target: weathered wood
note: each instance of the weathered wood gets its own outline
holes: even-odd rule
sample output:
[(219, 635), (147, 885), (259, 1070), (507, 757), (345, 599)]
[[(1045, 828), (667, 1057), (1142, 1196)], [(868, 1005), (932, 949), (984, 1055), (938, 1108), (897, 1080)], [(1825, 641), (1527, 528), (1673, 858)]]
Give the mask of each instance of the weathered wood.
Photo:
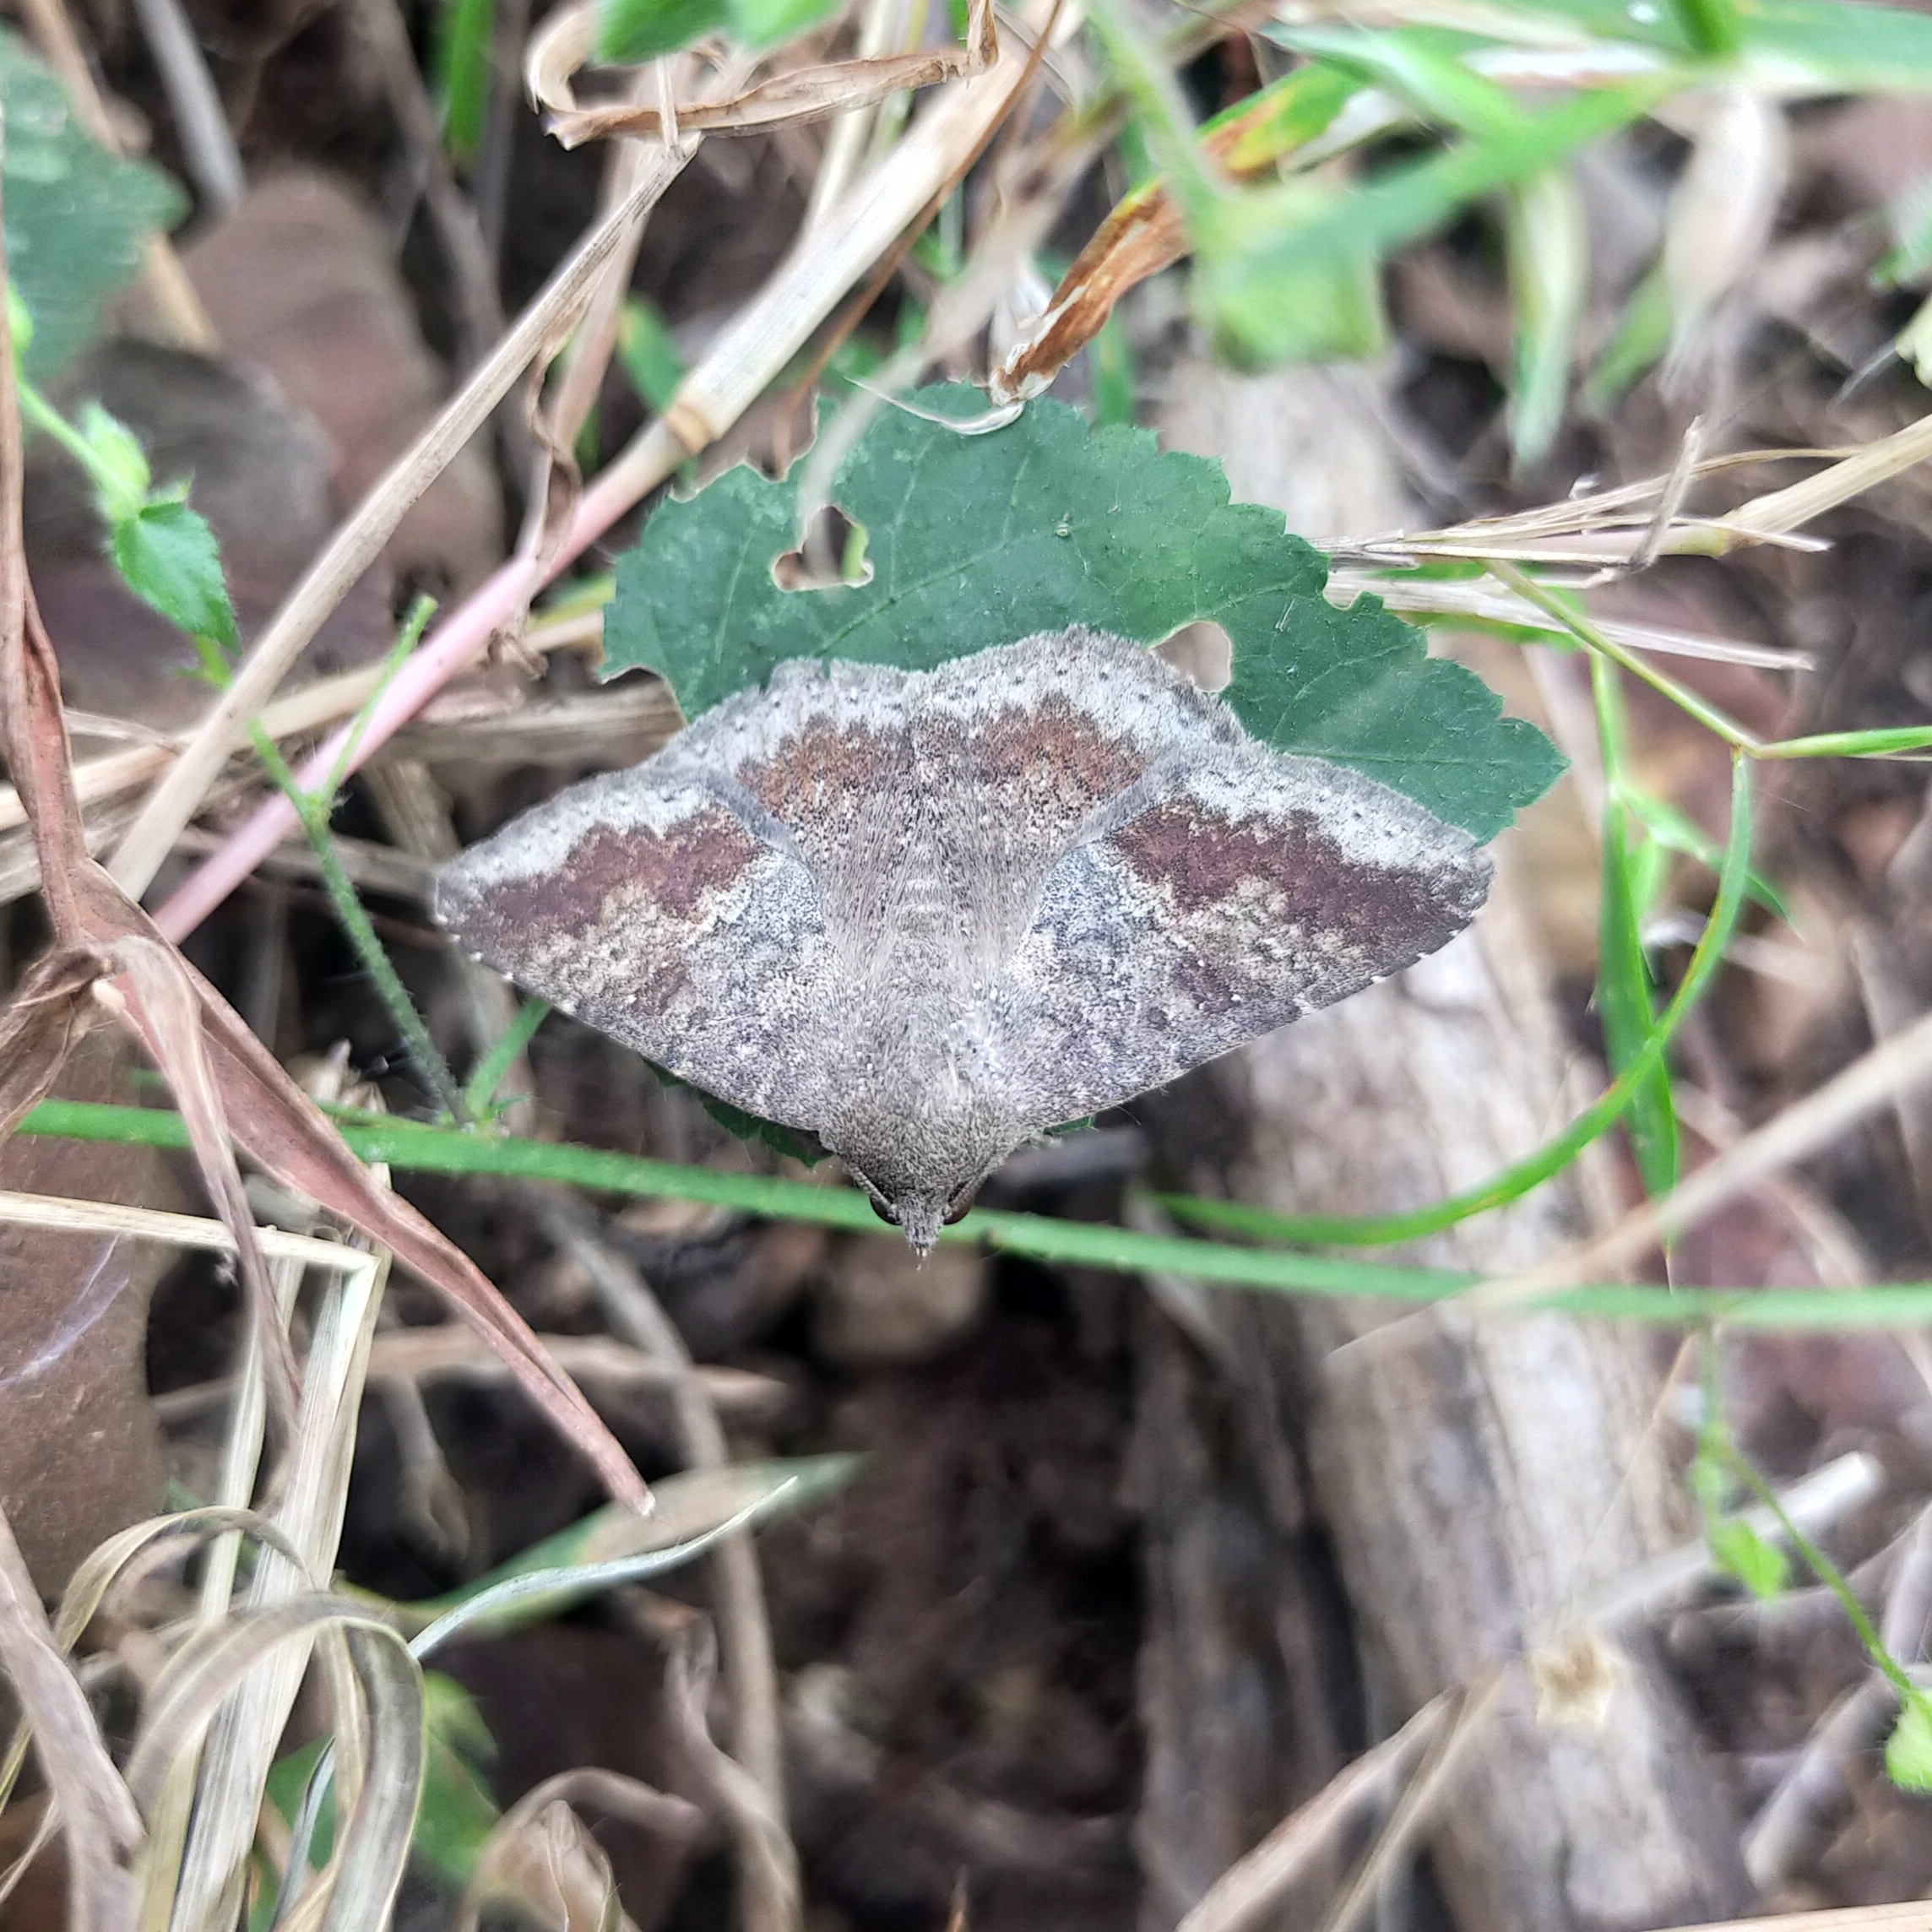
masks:
[[(1680, 1493), (1649, 1426), (1662, 1367), (1648, 1337), (1540, 1316), (1468, 1325), (1414, 1316), (1398, 1336), (1359, 1342), (1391, 1317), (1386, 1307), (1254, 1299), (1231, 1316), (1246, 1402), (1305, 1454), (1311, 1503), (1333, 1544), (1359, 1634), (1372, 1734), (1385, 1735), (1433, 1695), (1537, 1650), (1563, 1628), (1568, 1605), (1685, 1535)], [(1539, 1144), (1576, 1107), (1564, 1084), (1570, 1051), (1553, 1017), (1529, 923), (1521, 916), (1506, 833), (1498, 889), (1473, 931), (1412, 972), (1218, 1064), (1208, 1076), (1248, 1132), (1228, 1176), (1238, 1197), (1300, 1211), (1376, 1213), (1422, 1204), (1476, 1183)], [(1435, 1874), (1466, 1932), (1613, 1932), (1733, 1913), (1748, 1897), (1728, 1796), (1697, 1744), (1674, 1688), (1637, 1647), (1596, 1651), (1605, 1667), (1594, 1707), (1539, 1717), (1532, 1674), (1517, 1663), (1463, 1757), (1432, 1837)], [(1247, 381), (1184, 363), (1172, 388), (1170, 441), (1224, 456), (1237, 499), (1276, 501), (1308, 535), (1363, 534), (1403, 520), (1389, 467), (1344, 388), (1310, 372)], [(1403, 1259), (1485, 1269), (1521, 1266), (1576, 1238), (1593, 1219), (1574, 1171), (1520, 1205), (1418, 1245)], [(1301, 471), (1322, 474), (1317, 497), (1299, 501)], [(1357, 475), (1337, 481), (1338, 453)]]

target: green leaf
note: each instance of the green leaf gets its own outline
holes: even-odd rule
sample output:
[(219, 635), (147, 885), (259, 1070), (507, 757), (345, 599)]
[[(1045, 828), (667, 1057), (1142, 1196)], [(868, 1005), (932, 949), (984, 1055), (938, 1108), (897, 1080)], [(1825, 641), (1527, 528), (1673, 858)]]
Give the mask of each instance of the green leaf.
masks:
[(759, 51), (780, 45), (811, 29), (834, 10), (838, 0), (599, 0), (595, 57), (612, 63), (632, 63), (656, 57), (708, 35), (724, 33), (742, 46)]
[(480, 1767), (495, 1756), (495, 1744), (470, 1694), (454, 1680), (437, 1672), (425, 1672), (426, 1749), (421, 1798), (412, 1838), (412, 1853), (447, 1885), (457, 1890), (467, 1883), (500, 1815)]
[(1135, 415), (1136, 385), (1133, 351), (1117, 312), (1110, 312), (1088, 348), (1093, 388), (1093, 420), (1096, 427), (1132, 424)]
[[(796, 486), (739, 466), (687, 500), (665, 502), (620, 562), (605, 627), (605, 675), (643, 665), (666, 677), (687, 716), (696, 716), (798, 655), (924, 668), (1032, 634), (1080, 623), (1151, 645), (1192, 620), (1220, 624), (1233, 646), (1233, 676), (1224, 697), (1252, 733), (1276, 748), (1326, 757), (1367, 773), (1485, 839), (1555, 781), (1562, 761), (1533, 725), (1501, 717), (1498, 698), (1462, 667), (1426, 656), (1421, 635), (1366, 595), (1341, 611), (1322, 596), (1327, 562), (1271, 509), (1232, 503), (1219, 466), (1203, 459), (1159, 451), (1152, 433), (1122, 426), (1090, 430), (1072, 408), (1042, 399), (999, 431), (969, 437), (897, 410), (882, 415), (840, 465), (831, 484), (833, 500), (869, 535), (870, 582), (794, 593), (777, 587), (771, 567), (796, 539)], [(962, 385), (920, 392), (918, 408), (959, 416), (984, 409), (979, 392)]]
[(1715, 1524), (1709, 1532), (1708, 1543), (1713, 1565), (1722, 1573), (1734, 1577), (1759, 1601), (1772, 1601), (1783, 1592), (1788, 1579), (1788, 1563), (1783, 1552), (1763, 1539), (1741, 1517), (1730, 1517)]
[(749, 1113), (685, 1081), (653, 1061), (644, 1062), (666, 1088), (682, 1088), (690, 1092), (713, 1121), (739, 1139), (763, 1145), (810, 1168), (827, 1158), (826, 1150), (815, 1137)]
[[(1628, 844), (1628, 820), (1620, 805), (1612, 800), (1604, 812), (1597, 1001), (1612, 1073), (1620, 1072), (1640, 1052), (1657, 1023), (1649, 972), (1640, 936), (1641, 905)], [(1661, 1064), (1641, 1083), (1625, 1117), (1625, 1129), (1647, 1193), (1658, 1197), (1675, 1184), (1678, 1160), (1676, 1125), (1667, 1067)]]
[(178, 220), (187, 204), (176, 186), (154, 167), (112, 156), (89, 137), (74, 119), (60, 83), (14, 33), (0, 27), (0, 107), (4, 115), (1, 203), (8, 270), (35, 326), (23, 359), (26, 373), (37, 382), (46, 380), (98, 334), (100, 301), (136, 274), (146, 241)]
[(627, 63), (645, 61), (674, 51), (705, 35), (724, 30), (730, 15), (726, 0), (601, 0), (597, 10), (596, 59), (605, 62)]
[(1370, 336), (1369, 297), (1384, 257), (1440, 227), (1477, 198), (1555, 167), (1582, 147), (1638, 119), (1675, 86), (1680, 76), (1661, 74), (1626, 86), (1590, 90), (1539, 114), (1514, 114), (1508, 124), (1417, 161), (1387, 169), (1358, 188), (1299, 179), (1264, 189), (1220, 193), (1205, 207), (1181, 198), (1197, 260), (1191, 291), (1197, 314), (1222, 353), (1246, 364), (1361, 352)]
[[(424, 1673), (426, 1750), (421, 1796), (411, 1837), (411, 1852), (446, 1885), (459, 1890), (469, 1880), (485, 1843), (501, 1815), (479, 1766), (495, 1756), (495, 1744), (470, 1694), (456, 1680), (438, 1672)], [(328, 1739), (316, 1739), (276, 1761), (266, 1779), (266, 1796), (286, 1824), (293, 1825)], [(311, 1869), (324, 1866), (334, 1848), (336, 1799), (333, 1787), (323, 1795), (309, 1848)], [(278, 1894), (272, 1881), (260, 1887), (249, 1919), (250, 1932), (266, 1932)]]
[[(1745, 85), (1773, 85), (1786, 92), (1806, 84), (1821, 92), (1897, 94), (1932, 88), (1932, 17), (1904, 8), (1873, 4), (1846, 5), (1843, 0), (1744, 0), (1734, 8), (1737, 78)], [(1552, 19), (1569, 21), (1608, 40), (1635, 42), (1688, 59), (1704, 57), (1697, 36), (1709, 29), (1685, 19), (1705, 12), (1703, 0), (1680, 0), (1669, 6), (1637, 8), (1628, 0), (1540, 0), (1518, 14), (1529, 31), (1547, 37)]]
[(1921, 1693), (1905, 1701), (1885, 1749), (1885, 1768), (1889, 1779), (1902, 1789), (1918, 1793), (1932, 1792), (1932, 1706)]
[[(1625, 783), (1618, 787), (1618, 799), (1659, 848), (1692, 859), (1713, 872), (1720, 870), (1723, 859), (1723, 847), (1674, 805)], [(1754, 868), (1746, 876), (1747, 895), (1777, 919), (1792, 923), (1792, 913), (1776, 886)]]
[(135, 594), (187, 633), (232, 649), (237, 640), (235, 620), (222, 571), (218, 545), (206, 521), (182, 500), (163, 498), (145, 503), (136, 513), (114, 523), (111, 533), (111, 554), (120, 573)]
[(432, 58), (436, 98), (442, 118), (445, 145), (459, 160), (469, 161), (480, 148), (486, 112), (494, 23), (494, 0), (442, 0)]
[(621, 366), (640, 397), (654, 413), (661, 414), (675, 396), (684, 375), (684, 365), (667, 323), (655, 306), (638, 297), (627, 297), (621, 313), (616, 350)]
[(147, 502), (151, 486), (151, 473), (146, 455), (134, 433), (97, 403), (87, 403), (80, 412), (79, 429), (89, 453), (89, 468), (103, 518), (111, 526), (138, 516)]
[(1588, 281), (1588, 239), (1582, 196), (1570, 170), (1558, 167), (1535, 176), (1511, 192), (1506, 229), (1508, 275), (1513, 323), (1513, 368), (1509, 410), (1510, 431), (1517, 469), (1531, 469), (1549, 454), (1563, 417)]
[(1886, 211), (1894, 244), (1871, 271), (1874, 286), (1888, 287), (1918, 282), (1932, 267), (1932, 173), (1918, 176), (1893, 198)]
[(732, 35), (741, 45), (756, 51), (780, 46), (813, 28), (834, 11), (840, 0), (730, 0), (729, 18)]
[(1693, 52), (1706, 57), (1722, 58), (1737, 52), (1743, 43), (1744, 31), (1735, 0), (1672, 0), (1672, 8), (1685, 41)]
[(1669, 348), (1675, 323), (1668, 281), (1660, 262), (1642, 278), (1625, 301), (1612, 333), (1583, 390), (1580, 403), (1587, 413), (1602, 416), (1663, 357)]

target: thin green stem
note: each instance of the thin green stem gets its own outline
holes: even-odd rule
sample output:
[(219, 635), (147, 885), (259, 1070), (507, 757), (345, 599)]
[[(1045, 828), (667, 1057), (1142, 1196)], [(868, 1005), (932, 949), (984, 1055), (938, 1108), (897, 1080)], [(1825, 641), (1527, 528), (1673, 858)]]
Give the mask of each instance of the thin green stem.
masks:
[(1727, 1430), (1719, 1433), (1718, 1449), (1727, 1466), (1763, 1503), (1794, 1550), (1836, 1598), (1875, 1667), (1888, 1679), (1905, 1705), (1922, 1705), (1932, 1714), (1932, 1703), (1885, 1644), (1880, 1634), (1842, 1572), (1803, 1532), (1787, 1512), (1773, 1489), (1736, 1447)]
[(1505, 559), (1486, 560), (1485, 567), (1501, 582), (1548, 615), (1582, 643), (1647, 683), (1737, 750), (1756, 754), (1762, 750), (1761, 742), (1723, 712), (1645, 661), (1642, 656), (1614, 642), (1564, 599)]
[(315, 789), (315, 795), (330, 806), (353, 767), (359, 747), (380, 698), (421, 638), (437, 607), (435, 599), (421, 594), (415, 598), (382, 664), (378, 681), (352, 718), (337, 759), (324, 783)]
[(343, 748), (324, 783), (312, 790), (305, 787), (274, 741), (258, 722), (250, 724), (250, 739), (265, 769), (288, 799), (308, 840), (336, 917), (444, 1114), (464, 1124), (473, 1118), (468, 1101), (377, 933), (338, 854), (330, 826), (334, 800), (379, 696), (419, 640), (436, 608), (433, 599), (418, 596), (383, 661), (382, 677), (351, 724)]
[(258, 756), (293, 807), (316, 859), (329, 899), (342, 927), (444, 1112), (459, 1121), (469, 1119), (464, 1093), (437, 1045), (367, 915), (335, 848), (328, 823), (334, 794), (308, 793), (264, 729), (254, 723), (250, 736)]
[[(594, 1148), (493, 1136), (431, 1123), (336, 1110), (338, 1130), (357, 1156), (404, 1171), (502, 1175), (572, 1185), (600, 1193), (699, 1202), (768, 1218), (793, 1220), (897, 1240), (855, 1190), (652, 1160)], [(1143, 1233), (1119, 1227), (980, 1210), (942, 1234), (945, 1240), (981, 1244), (995, 1251), (1127, 1273), (1160, 1273), (1235, 1287), (1321, 1297), (1358, 1296), (1424, 1305), (1454, 1295), (1473, 1283), (1468, 1274)], [(1723, 1289), (1595, 1284), (1554, 1291), (1522, 1306), (1678, 1330), (1708, 1324), (1779, 1332), (1842, 1332), (1932, 1324), (1932, 1281), (1844, 1289), (1756, 1291)], [(24, 1117), (19, 1132), (85, 1141), (182, 1149), (190, 1145), (180, 1115), (163, 1110), (47, 1100)]]
[(1730, 828), (1713, 908), (1676, 992), (1645, 1042), (1610, 1087), (1564, 1132), (1532, 1154), (1474, 1188), (1421, 1208), (1381, 1217), (1295, 1215), (1192, 1197), (1162, 1196), (1163, 1206), (1192, 1224), (1217, 1228), (1261, 1240), (1321, 1245), (1387, 1245), (1420, 1239), (1476, 1215), (1509, 1204), (1552, 1178), (1620, 1118), (1663, 1061), (1671, 1037), (1703, 995), (1720, 965), (1749, 890), (1752, 800), (1748, 768), (1742, 756), (1734, 754)]
[(106, 471), (96, 452), (81, 434), (44, 399), (31, 383), (17, 375), (16, 383), (21, 415), (30, 426), (52, 437), (83, 468), (97, 487), (106, 487), (114, 480)]
[(521, 1055), (551, 1009), (548, 1001), (533, 998), (524, 1002), (502, 1037), (474, 1069), (464, 1097), (469, 1117), (480, 1121), (488, 1118), (497, 1091), (512, 1065)]

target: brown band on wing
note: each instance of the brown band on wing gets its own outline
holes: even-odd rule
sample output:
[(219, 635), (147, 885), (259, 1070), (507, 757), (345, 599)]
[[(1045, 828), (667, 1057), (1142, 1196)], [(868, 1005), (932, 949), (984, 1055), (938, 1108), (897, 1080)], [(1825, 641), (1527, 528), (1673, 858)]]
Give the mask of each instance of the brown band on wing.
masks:
[(904, 734), (886, 735), (861, 725), (840, 726), (826, 719), (815, 719), (789, 734), (772, 757), (741, 767), (734, 775), (745, 789), (781, 823), (796, 832), (807, 828), (822, 830), (835, 843), (855, 824), (867, 800), (878, 793), (909, 761), (909, 746)]
[(1283, 915), (1311, 932), (1332, 935), (1347, 945), (1383, 955), (1414, 957), (1431, 949), (1459, 928), (1468, 915), (1468, 880), (1456, 871), (1446, 875), (1368, 865), (1349, 858), (1311, 816), (1302, 812), (1236, 821), (1170, 800), (1140, 814), (1108, 838), (1137, 877), (1150, 887), (1165, 890), (1180, 913), (1197, 913), (1232, 897), (1251, 882), (1279, 898)]
[(596, 827), (576, 844), (556, 868), (524, 878), (501, 882), (483, 890), (456, 914), (460, 931), (474, 941), (490, 931), (514, 935), (521, 946), (594, 929), (604, 919), (612, 894), (649, 900), (674, 919), (688, 920), (708, 898), (727, 889), (756, 861), (764, 847), (724, 808), (711, 805), (679, 822), (662, 835), (645, 828)]
[(1003, 709), (974, 734), (971, 755), (977, 778), (988, 790), (1012, 800), (1035, 823), (1050, 819), (1071, 831), (1100, 806), (1120, 794), (1143, 774), (1148, 760), (1129, 740), (1110, 735), (1057, 694), (1049, 694), (1031, 710)]

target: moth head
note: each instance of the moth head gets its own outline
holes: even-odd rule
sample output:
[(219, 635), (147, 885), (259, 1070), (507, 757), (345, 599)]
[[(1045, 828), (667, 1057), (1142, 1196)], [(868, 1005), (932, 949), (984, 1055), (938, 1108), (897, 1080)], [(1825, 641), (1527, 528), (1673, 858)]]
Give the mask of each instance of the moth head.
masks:
[(927, 1064), (917, 1093), (860, 1081), (851, 1089), (840, 1118), (820, 1135), (865, 1188), (876, 1212), (904, 1232), (909, 1244), (922, 1254), (931, 1250), (942, 1227), (966, 1213), (982, 1181), (1028, 1136), (984, 1090), (951, 1066)]

